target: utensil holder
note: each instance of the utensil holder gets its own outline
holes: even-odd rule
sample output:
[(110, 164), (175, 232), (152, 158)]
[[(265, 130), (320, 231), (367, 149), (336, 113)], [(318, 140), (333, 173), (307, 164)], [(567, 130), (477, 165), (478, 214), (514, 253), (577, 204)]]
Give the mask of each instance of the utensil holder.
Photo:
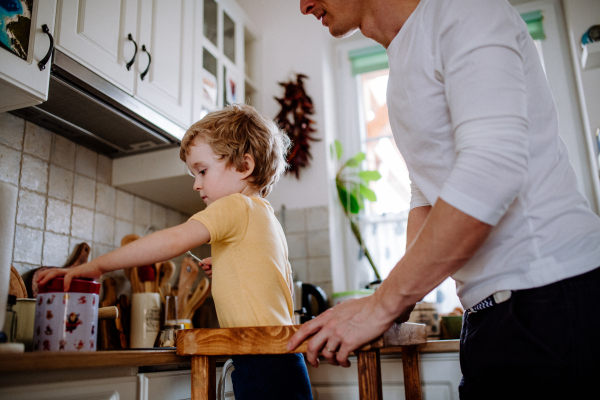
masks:
[(161, 302), (159, 293), (133, 293), (131, 303), (131, 309), (130, 348), (152, 348), (160, 331), (160, 316)]

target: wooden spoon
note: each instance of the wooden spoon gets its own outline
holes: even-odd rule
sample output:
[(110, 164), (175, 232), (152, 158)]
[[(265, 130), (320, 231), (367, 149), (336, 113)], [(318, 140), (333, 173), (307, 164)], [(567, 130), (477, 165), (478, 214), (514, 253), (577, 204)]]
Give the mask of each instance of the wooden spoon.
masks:
[[(182, 315), (185, 309), (186, 304), (187, 304), (190, 291), (199, 271), (198, 263), (197, 265), (191, 257), (187, 257), (183, 260), (180, 272), (178, 288), (178, 312)], [(182, 318), (181, 316), (178, 317)]]
[[(136, 234), (131, 234), (124, 236), (121, 241), (121, 247), (122, 247), (140, 238), (140, 236)], [(129, 281), (131, 282), (131, 268), (127, 268), (123, 269), (124, 274)], [(132, 285), (132, 290), (133, 288), (133, 283)]]

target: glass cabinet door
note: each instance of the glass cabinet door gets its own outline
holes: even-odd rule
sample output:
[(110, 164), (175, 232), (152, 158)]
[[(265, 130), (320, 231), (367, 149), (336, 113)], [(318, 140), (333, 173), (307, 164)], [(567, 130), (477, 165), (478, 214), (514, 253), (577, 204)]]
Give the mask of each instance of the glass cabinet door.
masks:
[(218, 8), (215, 0), (204, 0), (203, 27), (203, 31), (204, 35), (213, 45), (217, 46), (218, 30)]
[(236, 39), (236, 28), (235, 23), (229, 16), (225, 11), (223, 14), (223, 23), (224, 27), (223, 32), (223, 51), (226, 56), (234, 63), (236, 63), (235, 51), (236, 49), (235, 43)]

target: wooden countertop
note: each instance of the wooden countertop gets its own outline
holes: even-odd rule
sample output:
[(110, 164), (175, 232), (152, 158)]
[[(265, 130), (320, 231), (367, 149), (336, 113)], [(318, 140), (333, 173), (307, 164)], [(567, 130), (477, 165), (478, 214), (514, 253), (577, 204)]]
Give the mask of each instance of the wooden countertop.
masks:
[[(134, 350), (102, 351), (80, 353), (70, 352), (31, 352), (16, 354), (3, 354), (0, 358), (0, 373), (33, 372), (96, 368), (113, 367), (137, 367), (182, 364), (191, 363), (191, 357), (178, 356), (174, 349)], [(420, 353), (459, 352), (459, 340), (441, 340), (439, 341), (430, 341), (419, 346)], [(401, 352), (401, 348), (397, 347), (381, 348), (381, 354), (396, 354)]]

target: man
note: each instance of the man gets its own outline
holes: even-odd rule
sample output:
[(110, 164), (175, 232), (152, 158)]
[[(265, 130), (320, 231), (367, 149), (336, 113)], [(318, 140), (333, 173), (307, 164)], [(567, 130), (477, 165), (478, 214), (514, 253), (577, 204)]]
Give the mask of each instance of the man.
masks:
[(396, 321), (406, 321), (413, 305), (450, 275), (457, 281), (458, 294), (465, 309), (460, 353), (463, 378), (460, 387), (461, 399), (565, 394), (584, 387), (600, 371), (597, 360), (600, 354), (594, 338), (600, 327), (600, 219), (590, 210), (587, 200), (577, 191), (575, 174), (568, 160), (566, 148), (558, 134), (557, 113), (535, 46), (519, 13), (505, 0), (300, 0), (302, 14), (316, 16), (335, 38), (347, 36), (358, 30), (387, 48), (390, 68), (387, 96), (391, 128), (410, 173), (412, 194), (407, 231), (407, 252), (373, 296), (343, 303), (304, 325), (287, 346), (292, 349), (313, 333), (308, 346), (307, 360), (316, 368), (320, 351), (330, 364), (348, 367), (348, 353), (385, 332)]

